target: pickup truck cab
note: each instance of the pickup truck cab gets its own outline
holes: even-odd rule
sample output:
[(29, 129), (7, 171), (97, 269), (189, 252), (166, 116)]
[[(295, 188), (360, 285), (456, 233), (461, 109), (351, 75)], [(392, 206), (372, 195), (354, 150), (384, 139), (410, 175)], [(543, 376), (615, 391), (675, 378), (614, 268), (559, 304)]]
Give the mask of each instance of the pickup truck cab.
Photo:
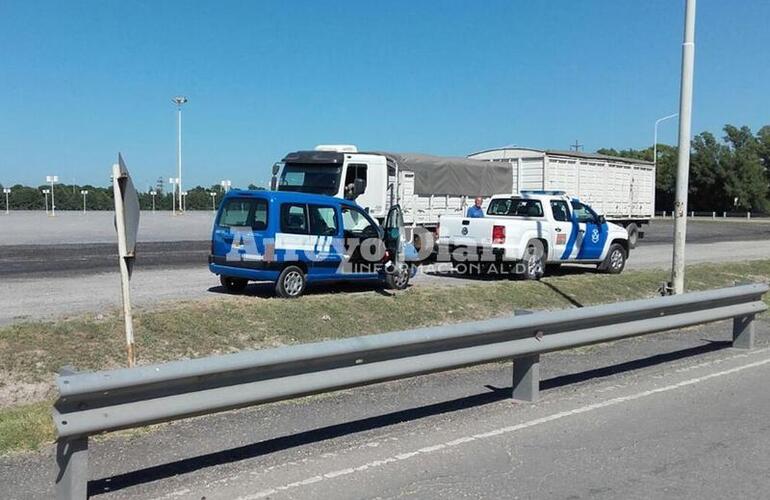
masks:
[(390, 208), (383, 227), (373, 220), (366, 211), (353, 202), (328, 196), (291, 192), (233, 190), (227, 193), (221, 203), (214, 223), (209, 264), (210, 271), (220, 277), (220, 282), (230, 292), (241, 292), (250, 281), (270, 281), (275, 283), (276, 295), (286, 298), (300, 297), (309, 283), (355, 280), (375, 280), (397, 290), (407, 287), (411, 274), (404, 260), (403, 220), (398, 204)]
[(440, 221), (438, 244), (438, 261), (449, 261), (458, 266), (464, 261), (467, 269), (471, 266), (514, 265), (516, 273), (530, 279), (539, 279), (547, 268), (565, 263), (597, 264), (599, 270), (608, 273), (619, 273), (623, 270), (629, 251), (628, 234), (625, 228), (609, 222), (587, 205), (561, 191), (523, 191), (517, 194), (492, 196), (483, 219), (454, 216), (443, 216)]

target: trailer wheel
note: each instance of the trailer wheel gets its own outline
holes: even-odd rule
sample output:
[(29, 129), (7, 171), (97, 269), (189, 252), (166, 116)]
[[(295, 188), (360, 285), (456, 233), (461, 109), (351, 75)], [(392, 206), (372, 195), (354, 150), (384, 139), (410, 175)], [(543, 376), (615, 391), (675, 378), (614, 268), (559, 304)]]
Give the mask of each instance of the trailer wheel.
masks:
[(635, 223), (631, 223), (626, 226), (628, 237), (628, 243), (630, 249), (635, 249), (638, 243), (639, 235), (639, 226)]

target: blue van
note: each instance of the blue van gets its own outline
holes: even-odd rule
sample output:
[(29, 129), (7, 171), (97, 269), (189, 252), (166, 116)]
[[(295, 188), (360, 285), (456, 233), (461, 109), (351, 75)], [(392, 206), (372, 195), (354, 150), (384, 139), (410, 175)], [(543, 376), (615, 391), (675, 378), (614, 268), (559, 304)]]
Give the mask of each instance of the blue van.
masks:
[(327, 196), (295, 192), (232, 190), (226, 194), (221, 203), (214, 223), (209, 268), (211, 272), (219, 276), (223, 286), (230, 292), (241, 292), (250, 281), (274, 281), (277, 296), (296, 299), (304, 292), (308, 283), (356, 280), (376, 280), (394, 289), (405, 289), (412, 273), (404, 261), (403, 217), (399, 205), (392, 207), (382, 227), (354, 202)]

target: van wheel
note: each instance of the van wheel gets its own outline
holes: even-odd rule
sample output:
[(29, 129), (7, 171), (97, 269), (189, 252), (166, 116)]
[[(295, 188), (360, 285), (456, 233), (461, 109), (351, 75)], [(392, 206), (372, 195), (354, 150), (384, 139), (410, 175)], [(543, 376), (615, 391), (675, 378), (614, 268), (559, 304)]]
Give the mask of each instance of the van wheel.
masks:
[(410, 271), (409, 266), (405, 264), (400, 264), (398, 270), (395, 270), (386, 274), (385, 281), (387, 288), (397, 290), (403, 290), (408, 286), (410, 275)]
[(538, 280), (544, 275), (545, 267), (545, 263), (544, 248), (542, 242), (534, 240), (528, 243), (522, 262), (524, 268), (522, 274), (522, 278), (529, 280)]
[(306, 287), (307, 282), (305, 274), (302, 269), (296, 266), (287, 266), (281, 273), (276, 283), (276, 293), (279, 297), (286, 298), (296, 298), (302, 295)]
[(620, 274), (623, 270), (625, 266), (627, 256), (626, 251), (619, 243), (613, 243), (609, 249), (606, 258), (598, 267), (599, 271), (610, 274)]
[(225, 288), (227, 292), (234, 293), (239, 293), (243, 291), (248, 284), (248, 280), (244, 279), (224, 276), (220, 276), (220, 281), (221, 285)]

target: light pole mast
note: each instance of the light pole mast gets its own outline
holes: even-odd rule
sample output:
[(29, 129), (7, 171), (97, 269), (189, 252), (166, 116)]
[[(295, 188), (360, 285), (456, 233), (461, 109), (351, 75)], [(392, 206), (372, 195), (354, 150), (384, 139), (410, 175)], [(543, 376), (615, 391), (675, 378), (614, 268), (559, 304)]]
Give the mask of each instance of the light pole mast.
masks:
[(657, 140), (658, 134), (658, 126), (661, 122), (678, 116), (678, 112), (658, 119), (655, 121), (654, 130), (653, 155), (653, 159), (654, 167), (657, 168), (657, 150), (658, 138)]
[(679, 118), (678, 159), (675, 205), (674, 210), (674, 241), (672, 271), (672, 285), (674, 294), (684, 293), (685, 253), (689, 173), (691, 125), (694, 61), (694, 54), (695, 46), (694, 41), (696, 0), (686, 0), (684, 34), (682, 48), (682, 59)]
[(181, 212), (182, 202), (182, 138), (181, 134), (182, 120), (182, 105), (188, 102), (187, 98), (183, 96), (176, 96), (171, 100), (176, 104), (177, 108), (178, 127), (177, 148), (178, 183), (179, 197), (179, 201), (178, 205)]

